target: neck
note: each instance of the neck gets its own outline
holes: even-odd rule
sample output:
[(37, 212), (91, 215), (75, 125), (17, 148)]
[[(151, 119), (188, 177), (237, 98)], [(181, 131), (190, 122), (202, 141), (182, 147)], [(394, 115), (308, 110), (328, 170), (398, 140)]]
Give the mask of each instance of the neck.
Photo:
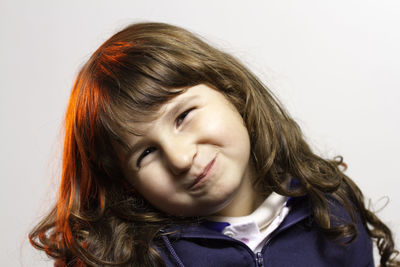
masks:
[(264, 201), (266, 196), (262, 196), (260, 192), (258, 192), (254, 189), (252, 181), (254, 176), (252, 175), (247, 175), (243, 180), (241, 185), (236, 193), (234, 197), (228, 205), (214, 215), (219, 216), (229, 217), (233, 217), (246, 216), (252, 213)]

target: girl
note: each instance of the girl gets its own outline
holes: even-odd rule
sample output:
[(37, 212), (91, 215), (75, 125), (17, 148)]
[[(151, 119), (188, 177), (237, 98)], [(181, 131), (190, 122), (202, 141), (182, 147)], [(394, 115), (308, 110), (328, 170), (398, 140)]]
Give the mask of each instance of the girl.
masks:
[(377, 242), (381, 266), (398, 266), (391, 231), (364, 204), (363, 195), (353, 181), (346, 176), (339, 167), (345, 167), (341, 157), (328, 161), (314, 154), (305, 141), (299, 128), (265, 86), (235, 58), (210, 46), (191, 33), (181, 28), (161, 23), (142, 23), (129, 26), (106, 41), (91, 57), (81, 70), (74, 85), (66, 114), (62, 177), (56, 205), (45, 219), (30, 234), (31, 244), (55, 259), (59, 266), (373, 266), (371, 239)]

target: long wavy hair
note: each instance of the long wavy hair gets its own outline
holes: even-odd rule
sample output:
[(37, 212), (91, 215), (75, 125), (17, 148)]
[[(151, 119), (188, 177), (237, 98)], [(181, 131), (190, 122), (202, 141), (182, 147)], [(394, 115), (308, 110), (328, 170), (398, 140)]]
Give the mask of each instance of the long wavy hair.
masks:
[[(162, 228), (170, 224), (194, 222), (199, 218), (181, 218), (168, 215), (155, 209), (137, 193), (124, 177), (116, 147), (128, 147), (121, 135), (126, 132), (135, 133), (134, 122), (145, 121), (164, 103), (183, 92), (185, 88), (200, 84), (206, 84), (218, 90), (235, 106), (245, 121), (251, 140), (251, 158), (256, 170), (255, 188), (261, 188), (261, 193), (275, 192), (287, 196), (308, 196), (314, 219), (321, 231), (331, 240), (352, 240), (356, 238), (356, 213), (360, 217), (369, 234), (376, 242), (381, 257), (380, 262), (382, 266), (393, 266), (399, 263), (393, 258), (397, 254), (390, 229), (365, 207), (363, 195), (355, 183), (339, 169), (344, 164), (341, 157), (328, 161), (314, 154), (306, 142), (298, 125), (288, 114), (264, 84), (234, 57), (209, 45), (199, 37), (179, 27), (161, 23), (139, 23), (127, 27), (113, 36), (97, 49), (80, 71), (73, 87), (65, 117), (65, 135), (63, 151), (61, 182), (57, 203), (48, 215), (32, 231), (29, 237), (33, 246), (44, 251), (51, 257), (75, 266), (163, 266), (163, 261), (154, 249)], [(353, 222), (332, 226), (327, 195), (331, 196), (341, 203), (351, 216)], [(301, 185), (295, 189), (288, 189), (283, 182), (289, 177), (295, 177)]]

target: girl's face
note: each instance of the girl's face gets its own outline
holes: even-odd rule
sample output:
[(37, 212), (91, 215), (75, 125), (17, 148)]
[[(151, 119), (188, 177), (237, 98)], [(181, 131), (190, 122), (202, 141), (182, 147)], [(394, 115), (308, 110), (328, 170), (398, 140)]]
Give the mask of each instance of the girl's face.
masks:
[(255, 194), (251, 185), (250, 144), (249, 135), (242, 118), (234, 106), (218, 91), (206, 85), (202, 84), (188, 89), (165, 104), (161, 106), (157, 119), (134, 126), (144, 135), (138, 136), (130, 135), (126, 137), (131, 149), (124, 170), (127, 178), (137, 191), (155, 207), (169, 214), (185, 216), (207, 215), (216, 214), (228, 216), (238, 216), (238, 207), (245, 207)]

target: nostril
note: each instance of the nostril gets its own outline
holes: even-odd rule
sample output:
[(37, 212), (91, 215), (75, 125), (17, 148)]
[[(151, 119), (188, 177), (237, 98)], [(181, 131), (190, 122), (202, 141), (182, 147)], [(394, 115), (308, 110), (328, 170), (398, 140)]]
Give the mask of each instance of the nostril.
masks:
[(185, 172), (189, 171), (197, 154), (197, 148), (195, 144), (186, 136), (185, 137), (181, 136), (177, 136), (163, 140), (166, 141), (162, 145), (162, 151), (163, 159), (166, 165), (174, 175), (178, 175)]
[(174, 175), (178, 175), (186, 172), (190, 170), (193, 160), (194, 157), (190, 155), (187, 153), (174, 153), (173, 155), (169, 155), (166, 160), (167, 164), (168, 164), (169, 168)]

